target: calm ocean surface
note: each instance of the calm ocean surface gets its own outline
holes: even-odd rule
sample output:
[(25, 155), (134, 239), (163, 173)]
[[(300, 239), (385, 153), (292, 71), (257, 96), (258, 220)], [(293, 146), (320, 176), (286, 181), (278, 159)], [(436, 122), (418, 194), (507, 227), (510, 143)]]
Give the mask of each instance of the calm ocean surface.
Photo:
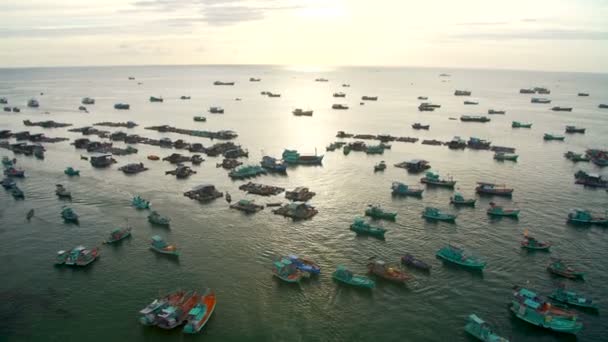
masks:
[[(103, 121), (136, 121), (140, 126), (133, 129), (97, 127), (108, 131), (122, 130), (152, 138), (166, 137), (211, 145), (218, 141), (146, 130), (145, 126), (167, 124), (181, 128), (237, 131), (236, 141), (251, 152), (245, 164), (258, 164), (264, 154), (279, 157), (285, 147), (325, 155), (322, 167), (289, 167), (287, 176), (264, 175), (252, 181), (288, 188), (307, 186), (318, 194), (311, 202), (320, 212), (312, 220), (295, 222), (271, 213), (268, 208), (252, 216), (230, 209), (222, 198), (205, 205), (184, 197), (181, 193), (201, 183), (213, 183), (221, 192), (230, 192), (234, 200), (254, 197), (258, 203), (284, 201), (284, 194), (269, 198), (246, 194), (237, 188), (245, 181), (230, 181), (226, 171), (214, 165), (222, 159), (208, 156), (187, 181), (163, 174), (173, 168), (168, 162), (146, 160), (148, 153), (163, 157), (178, 151), (138, 144), (139, 154), (117, 157), (118, 164), (106, 169), (93, 169), (68, 142), (46, 144), (46, 160), (17, 156), (28, 178), (17, 180), (27, 199), (17, 202), (5, 190), (0, 191), (0, 341), (190, 341), (426, 341), (469, 340), (463, 329), (467, 315), (474, 312), (489, 322), (497, 333), (514, 341), (552, 341), (577, 339), (535, 328), (512, 316), (508, 308), (512, 285), (520, 283), (547, 295), (561, 281), (599, 301), (601, 314), (608, 310), (608, 230), (598, 227), (576, 228), (565, 223), (570, 208), (581, 207), (602, 215), (608, 207), (608, 192), (575, 186), (573, 174), (579, 169), (608, 176), (608, 167), (602, 170), (590, 163), (574, 164), (562, 156), (568, 150), (582, 152), (587, 148), (608, 148), (608, 110), (597, 109), (599, 103), (608, 103), (608, 74), (397, 68), (345, 68), (314, 70), (280, 67), (225, 66), (0, 69), (0, 96), (23, 109), (21, 113), (0, 113), (0, 129), (21, 130), (74, 139), (82, 136), (62, 128), (24, 127), (22, 120), (55, 120), (79, 127)], [(494, 199), (498, 202), (523, 209), (519, 220), (492, 220), (485, 214), (490, 198), (479, 198), (477, 207), (457, 209), (449, 206), (449, 189), (427, 189), (422, 198), (391, 198), (390, 185), (394, 180), (416, 185), (421, 175), (412, 175), (391, 165), (414, 158), (425, 158), (441, 175), (452, 175), (466, 197), (473, 197), (476, 180), (501, 182), (516, 188), (512, 200)], [(219, 298), (215, 313), (201, 334), (194, 336), (140, 326), (136, 313), (160, 292), (177, 288), (196, 289), (212, 287)], [(338, 131), (449, 140), (454, 136), (487, 138), (497, 145), (516, 147), (521, 159), (516, 163), (494, 161), (492, 151), (450, 151), (447, 147), (395, 142), (382, 156), (359, 153), (324, 152)], [(416, 278), (403, 287), (380, 281), (372, 292), (340, 286), (331, 280), (331, 273), (339, 263), (364, 274), (369, 257), (376, 256), (395, 264), (406, 250), (432, 264), (430, 275), (412, 272)], [(55, 251), (82, 244), (91, 247), (100, 244), (112, 229), (126, 222), (134, 226), (133, 237), (116, 246), (102, 246), (102, 258), (84, 270), (53, 267)], [(271, 276), (271, 263), (275, 256), (290, 253), (309, 256), (322, 265), (322, 276), (291, 287)], [(399, 213), (395, 223), (382, 222), (388, 230), (385, 241), (356, 236), (347, 227), (372, 202)], [(434, 252), (449, 242), (465, 246), (488, 261), (482, 275), (440, 263)], [(551, 257), (569, 259), (588, 273), (584, 283), (552, 278), (545, 269)], [(601, 341), (608, 337), (608, 319), (580, 312), (585, 328), (578, 336), (579, 341)], [(131, 197), (138, 194), (151, 201), (154, 209), (172, 218), (171, 230), (149, 225), (146, 212), (130, 207)], [(58, 212), (64, 203), (53, 194), (56, 183), (63, 183), (73, 194), (72, 208), (81, 216), (80, 225), (63, 224)], [(183, 250), (178, 262), (149, 251), (149, 237), (158, 233)], [(551, 253), (527, 253), (518, 244), (526, 227), (534, 237), (554, 243)], [(426, 222), (419, 216), (426, 205), (459, 214), (455, 224)], [(551, 105), (530, 104), (530, 95), (518, 94), (520, 87), (544, 86), (551, 89)], [(507, 115), (492, 115), (489, 123), (464, 123), (447, 119), (465, 114), (485, 114), (490, 108), (507, 110)], [(587, 127), (587, 134), (567, 135), (565, 142), (544, 142), (543, 132), (563, 133), (567, 123)], [(141, 161), (151, 170), (132, 177), (117, 171), (118, 166)], [(455, 89), (470, 89), (479, 106), (464, 106), (462, 97), (452, 96)], [(434, 112), (418, 112), (420, 94), (443, 106)], [(88, 114), (77, 111), (81, 97), (95, 97)], [(297, 107), (314, 109), (314, 117), (294, 117), (290, 111)], [(511, 129), (512, 120), (533, 122), (533, 129)], [(81, 170), (81, 177), (69, 178), (62, 173), (67, 165)], [(415, 131), (410, 126), (414, 121), (431, 124), (430, 131)], [(384, 159), (389, 166), (384, 173), (373, 173), (373, 165)], [(378, 101), (359, 106), (361, 95), (379, 96)], [(224, 106), (224, 116), (205, 113), (210, 106)], [(131, 103), (130, 111), (113, 110), (116, 102)], [(551, 106), (573, 106), (573, 112), (552, 112)], [(31, 96), (41, 101), (38, 109), (25, 108)], [(215, 80), (236, 81), (236, 86), (212, 86)], [(330, 110), (333, 103), (347, 103), (349, 111)], [(259, 94), (264, 90), (282, 94), (281, 98), (269, 98)], [(31, 207), (37, 215), (29, 224), (24, 217)], [(149, 103), (149, 96), (164, 96), (164, 103)], [(192, 122), (194, 115), (206, 115), (207, 123)], [(346, 99), (333, 99), (332, 92), (345, 91)], [(0, 150), (0, 156), (13, 156), (9, 150)], [(248, 82), (249, 77), (263, 78), (259, 83)], [(191, 101), (179, 100), (180, 95), (191, 95)], [(451, 73), (451, 78), (439, 78), (441, 72)], [(576, 97), (582, 91), (591, 93), (589, 97)], [(312, 81), (325, 76), (327, 83)]]

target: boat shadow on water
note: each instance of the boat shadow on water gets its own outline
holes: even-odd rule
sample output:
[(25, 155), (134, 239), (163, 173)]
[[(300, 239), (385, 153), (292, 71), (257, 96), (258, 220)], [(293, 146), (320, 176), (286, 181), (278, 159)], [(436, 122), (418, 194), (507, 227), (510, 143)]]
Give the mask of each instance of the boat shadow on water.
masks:
[(176, 265), (178, 265), (180, 264), (180, 260), (179, 256), (175, 255), (168, 254), (154, 253), (155, 259), (158, 261), (162, 260), (166, 260)]

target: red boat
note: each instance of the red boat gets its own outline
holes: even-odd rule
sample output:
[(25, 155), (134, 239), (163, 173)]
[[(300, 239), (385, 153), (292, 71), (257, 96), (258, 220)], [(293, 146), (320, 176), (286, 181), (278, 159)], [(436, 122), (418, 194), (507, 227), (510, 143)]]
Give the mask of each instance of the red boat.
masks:
[(368, 269), (369, 273), (373, 274), (389, 281), (400, 283), (403, 283), (409, 280), (413, 277), (395, 267), (387, 266), (384, 261), (376, 260), (368, 264)]

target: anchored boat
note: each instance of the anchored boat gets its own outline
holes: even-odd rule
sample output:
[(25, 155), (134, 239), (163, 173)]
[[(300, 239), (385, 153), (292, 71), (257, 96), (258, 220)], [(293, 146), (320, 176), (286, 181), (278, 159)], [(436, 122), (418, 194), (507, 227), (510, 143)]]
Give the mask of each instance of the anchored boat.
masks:
[(420, 270), (426, 271), (430, 271), (431, 267), (430, 265), (423, 261), (417, 258), (413, 255), (408, 253), (405, 253), (401, 258), (401, 260), (402, 264), (413, 267)]
[(79, 266), (83, 267), (89, 265), (99, 257), (99, 248), (96, 247), (90, 250), (82, 246), (78, 246), (69, 251), (61, 250), (57, 252), (55, 263), (57, 265)]
[(364, 288), (371, 289), (375, 287), (375, 282), (367, 277), (363, 276), (354, 275), (350, 270), (343, 266), (338, 266), (336, 270), (332, 274), (332, 278), (338, 281), (352, 286)]
[(368, 235), (383, 239), (387, 229), (377, 226), (373, 226), (365, 222), (363, 218), (357, 217), (351, 225), (350, 229), (358, 234)]
[(492, 183), (482, 182), (477, 182), (478, 186), (476, 188), (476, 192), (479, 194), (484, 194), (491, 195), (508, 197), (512, 196), (514, 190), (511, 188), (506, 188), (505, 184), (501, 185)]
[(509, 342), (509, 340), (498, 335), (494, 333), (488, 323), (484, 321), (475, 314), (470, 314), (468, 318), (467, 322), (464, 328), (466, 332), (479, 340), (487, 342)]
[(547, 141), (555, 140), (559, 141), (563, 141), (565, 140), (565, 136), (557, 135), (555, 134), (545, 133), (543, 137), (544, 140)]
[(512, 124), (512, 128), (530, 128), (532, 127), (532, 123), (522, 123), (517, 121), (513, 121)]
[(424, 190), (423, 189), (415, 188), (409, 186), (405, 184), (398, 182), (393, 182), (391, 187), (392, 191), (392, 194), (398, 196), (408, 196), (421, 197), (422, 194)]
[(521, 247), (524, 248), (531, 250), (537, 250), (548, 251), (551, 246), (551, 243), (545, 242), (540, 241), (535, 238), (528, 235), (528, 233), (527, 228), (524, 233), (524, 240), (521, 241)]
[(153, 224), (161, 226), (169, 227), (170, 223), (170, 219), (161, 215), (155, 211), (152, 211), (148, 216), (148, 221)]
[(497, 205), (493, 202), (490, 202), (490, 208), (487, 209), (487, 214), (491, 216), (506, 217), (511, 217), (518, 218), (520, 211), (519, 209), (505, 209), (501, 206)]
[(169, 244), (165, 242), (163, 238), (158, 235), (154, 235), (151, 239), (151, 244), (150, 248), (154, 251), (158, 253), (176, 256), (179, 256), (179, 252), (176, 246), (174, 245)]
[(149, 209), (150, 207), (150, 202), (144, 199), (138, 195), (138, 196), (133, 197), (131, 204), (131, 205), (137, 209)]
[(423, 217), (430, 220), (439, 221), (443, 221), (447, 222), (454, 223), (456, 218), (456, 215), (442, 213), (439, 209), (432, 207), (426, 207), (422, 213), (422, 217)]
[(494, 158), (495, 160), (504, 161), (512, 161), (517, 162), (518, 156), (517, 154), (513, 154), (502, 152), (497, 152), (494, 154)]
[(598, 305), (590, 299), (578, 293), (571, 291), (567, 291), (563, 285), (555, 290), (552, 294), (548, 296), (550, 299), (573, 306), (584, 309), (598, 310)]
[(564, 260), (560, 259), (555, 259), (548, 265), (547, 269), (550, 273), (567, 278), (572, 279), (579, 279), (584, 280), (584, 273), (578, 270), (567, 264)]
[(255, 204), (253, 200), (251, 200), (241, 199), (234, 204), (230, 205), (230, 208), (235, 209), (246, 212), (247, 213), (255, 213), (264, 209), (264, 206)]
[(386, 168), (387, 167), (385, 162), (383, 161), (381, 161), (381, 162), (375, 165), (374, 168), (374, 172), (384, 171)]
[(578, 224), (593, 224), (605, 226), (608, 226), (608, 217), (596, 217), (592, 216), (590, 212), (586, 210), (578, 209), (573, 209), (568, 215), (567, 219), (569, 223)]
[(72, 209), (68, 207), (64, 207), (61, 212), (60, 214), (64, 221), (67, 222), (78, 223), (79, 218), (78, 217), (78, 216)]
[(436, 256), (446, 261), (468, 268), (476, 270), (483, 270), (486, 264), (486, 262), (476, 256), (470, 255), (463, 249), (459, 247), (449, 244), (442, 248), (437, 251)]
[(369, 206), (365, 211), (365, 215), (374, 218), (379, 219), (383, 219), (393, 221), (395, 221), (397, 214), (398, 213), (385, 211), (378, 205), (369, 205)]
[(122, 240), (131, 236), (132, 227), (127, 227), (125, 228), (117, 228), (111, 232), (109, 238), (102, 243), (106, 244), (111, 244)]
[(204, 295), (200, 297), (200, 302), (193, 307), (188, 313), (186, 320), (187, 322), (183, 329), (184, 333), (192, 334), (200, 332), (207, 322), (213, 313), (217, 302), (215, 293), (208, 288)]
[(298, 269), (297, 265), (287, 258), (284, 257), (274, 262), (272, 271), (274, 276), (286, 282), (291, 283), (297, 283), (302, 279), (303, 275), (302, 271)]
[(384, 261), (380, 260), (375, 260), (367, 265), (369, 273), (373, 274), (386, 280), (393, 282), (399, 283), (403, 283), (413, 278), (412, 276), (402, 271), (397, 267), (387, 265)]
[(305, 272), (312, 275), (316, 275), (320, 274), (321, 269), (319, 265), (312, 260), (308, 258), (304, 257), (299, 257), (295, 255), (289, 255), (288, 257), (291, 262), (293, 262), (300, 271)]
[(451, 176), (447, 179), (440, 179), (440, 178), (439, 174), (435, 172), (429, 171), (430, 172), (426, 172), (425, 177), (421, 178), (420, 182), (429, 185), (437, 186), (441, 187), (454, 188), (456, 181), (455, 182)]
[(457, 192), (452, 196), (450, 198), (450, 203), (454, 205), (467, 206), (475, 206), (476, 200), (477, 199), (467, 199), (463, 197), (461, 193)]

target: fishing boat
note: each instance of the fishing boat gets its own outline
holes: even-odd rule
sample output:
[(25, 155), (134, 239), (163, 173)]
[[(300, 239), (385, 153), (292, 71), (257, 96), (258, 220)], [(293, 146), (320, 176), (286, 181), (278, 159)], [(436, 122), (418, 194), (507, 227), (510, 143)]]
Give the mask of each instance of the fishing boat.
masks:
[(544, 140), (548, 141), (555, 140), (560, 141), (564, 141), (566, 137), (554, 134), (546, 133), (545, 133), (543, 137)]
[(316, 194), (315, 192), (311, 192), (308, 187), (297, 187), (292, 191), (286, 191), (285, 196), (285, 198), (293, 201), (304, 202), (308, 201), (313, 198)]
[(30, 221), (32, 217), (33, 217), (35, 213), (34, 209), (30, 209), (27, 214), (26, 217), (27, 221)]
[(272, 271), (274, 276), (286, 282), (291, 283), (297, 283), (302, 279), (303, 275), (302, 271), (298, 269), (297, 265), (287, 258), (283, 257), (278, 260), (274, 261)]
[(152, 102), (164, 102), (164, 99), (161, 97), (150, 96), (149, 101)]
[(130, 109), (130, 105), (125, 103), (116, 103), (114, 106), (115, 109), (120, 110), (128, 110)]
[(408, 172), (413, 173), (418, 173), (426, 170), (431, 168), (431, 167), (428, 161), (424, 160), (417, 159), (413, 159), (413, 160), (402, 162), (394, 165), (395, 167), (408, 169), (407, 170)]
[(296, 116), (312, 116), (313, 114), (313, 110), (303, 110), (300, 108), (296, 108), (296, 109), (292, 111), (292, 114)]
[(560, 308), (555, 307), (541, 298), (536, 293), (524, 288), (516, 287), (510, 307), (510, 309), (515, 316), (520, 319), (531, 324), (550, 330), (557, 332), (575, 334), (583, 328), (583, 324), (579, 321), (574, 313)]
[(462, 195), (461, 193), (457, 192), (452, 196), (450, 198), (450, 203), (454, 205), (467, 206), (475, 206), (476, 200), (477, 199), (465, 199)]
[(583, 135), (586, 131), (586, 128), (582, 128), (574, 126), (568, 125), (567, 127), (566, 125), (565, 132), (568, 133), (583, 133)]
[(68, 191), (64, 186), (60, 184), (56, 184), (56, 188), (55, 192), (58, 197), (61, 198), (71, 198), (71, 192)]
[(286, 173), (287, 168), (287, 164), (283, 161), (269, 156), (263, 156), (262, 160), (260, 163), (263, 168), (271, 172), (280, 173)]
[(224, 109), (220, 107), (210, 107), (209, 109), (209, 113), (216, 114), (222, 114), (224, 113)]
[(439, 174), (435, 172), (429, 171), (428, 171), (423, 178), (420, 179), (420, 182), (428, 185), (437, 186), (441, 187), (454, 188), (456, 181), (455, 182), (451, 176), (447, 179), (440, 179)]
[(485, 116), (478, 116), (466, 115), (462, 115), (459, 119), (463, 122), (481, 122), (483, 123), (491, 121), (491, 119)]
[(531, 250), (542, 250), (547, 251), (551, 248), (551, 243), (545, 242), (540, 241), (533, 237), (528, 235), (528, 231), (527, 228), (524, 232), (524, 240), (521, 241), (521, 247), (524, 248)]
[(231, 205), (230, 204), (230, 208), (235, 209), (246, 212), (247, 213), (255, 213), (264, 209), (264, 206), (255, 204), (253, 200), (242, 199)]
[(531, 103), (542, 104), (547, 104), (551, 103), (551, 100), (546, 98), (531, 98)]
[(387, 166), (385, 162), (386, 161), (382, 161), (375, 165), (374, 166), (374, 172), (384, 171), (385, 170)]
[(5, 167), (10, 167), (14, 165), (14, 164), (13, 160), (10, 159), (6, 156), (5, 155), (2, 159), (2, 165)]
[(374, 218), (379, 219), (383, 219), (393, 221), (395, 221), (397, 214), (396, 212), (389, 212), (385, 211), (378, 205), (369, 205), (369, 206), (365, 211), (365, 215)]
[(295, 255), (289, 255), (288, 257), (291, 262), (295, 264), (298, 269), (303, 272), (305, 272), (312, 275), (316, 275), (320, 274), (321, 269), (319, 265), (310, 259), (305, 257), (299, 257)]
[(357, 233), (357, 235), (368, 235), (382, 239), (383, 239), (387, 229), (377, 226), (373, 226), (365, 222), (363, 218), (357, 217), (354, 221), (350, 226), (350, 230), (351, 230)]
[(306, 203), (293, 202), (284, 205), (279, 208), (272, 211), (275, 214), (280, 215), (291, 218), (295, 220), (304, 219), (309, 219), (316, 215), (318, 211), (316, 208)]
[(576, 280), (577, 279), (584, 280), (584, 273), (578, 270), (567, 264), (564, 260), (560, 259), (555, 259), (548, 265), (547, 270), (551, 273), (563, 277)]
[(385, 145), (386, 147), (387, 145), (380, 144), (378, 145), (367, 145), (365, 148), (366, 155), (367, 154), (383, 154), (385, 149)]
[(447, 222), (454, 223), (456, 218), (456, 215), (442, 213), (439, 209), (432, 207), (426, 207), (423, 211), (422, 216), (426, 219), (436, 221), (442, 221)]
[(512, 128), (530, 128), (532, 127), (532, 123), (522, 123), (517, 121), (513, 121), (512, 124)]
[(462, 248), (449, 244), (442, 248), (437, 251), (436, 256), (446, 261), (475, 270), (482, 270), (486, 266), (486, 262), (476, 256), (470, 255)]
[(361, 100), (366, 101), (376, 101), (378, 100), (378, 96), (362, 96)]
[(186, 296), (191, 294), (184, 291), (179, 290), (177, 291), (171, 292), (165, 295), (160, 298), (154, 299), (152, 302), (138, 312), (142, 315), (139, 319), (139, 322), (143, 325), (149, 326), (154, 324), (156, 314), (163, 308), (169, 306), (175, 305), (183, 300)]
[(150, 202), (137, 195), (138, 196), (133, 197), (131, 204), (131, 205), (137, 209), (149, 209), (150, 207)]
[(107, 244), (111, 244), (122, 240), (131, 236), (132, 227), (127, 227), (125, 228), (117, 228), (113, 230), (110, 234), (109, 238), (102, 243)]
[(454, 95), (457, 96), (469, 96), (471, 95), (471, 91), (465, 90), (455, 90)]
[(150, 249), (158, 253), (170, 255), (175, 256), (179, 256), (179, 252), (176, 246), (175, 245), (167, 244), (162, 237), (158, 235), (154, 235), (153, 237), (152, 235)]
[(465, 149), (467, 145), (467, 142), (459, 136), (454, 136), (447, 144), (448, 148), (453, 149)]
[(64, 170), (64, 174), (65, 174), (69, 176), (79, 176), (80, 171), (75, 169), (72, 167), (68, 167)]
[(589, 174), (579, 169), (574, 175), (576, 184), (581, 184), (585, 186), (605, 188), (608, 188), (608, 180), (604, 178), (598, 174)]
[(103, 168), (108, 167), (117, 161), (113, 158), (111, 154), (105, 154), (103, 155), (95, 156), (91, 156), (90, 159), (90, 164), (94, 167), (99, 168)]
[(195, 291), (192, 291), (185, 295), (180, 302), (173, 305), (168, 305), (160, 309), (156, 314), (154, 318), (153, 325), (154, 325), (162, 329), (169, 330), (181, 325), (186, 321), (188, 314), (200, 301), (201, 297), (199, 293)]
[(12, 188), (16, 186), (16, 182), (11, 178), (7, 177), (5, 177), (0, 183), (6, 190), (10, 190)]
[(332, 278), (342, 283), (353, 286), (362, 288), (371, 289), (375, 287), (375, 282), (367, 277), (363, 276), (354, 275), (350, 270), (343, 266), (338, 266), (336, 270), (332, 274)]
[(566, 290), (564, 285), (557, 288), (553, 293), (548, 296), (552, 300), (567, 304), (578, 308), (595, 310), (599, 310), (597, 303), (593, 302), (593, 300), (575, 292)]
[(31, 108), (38, 108), (39, 106), (39, 102), (35, 99), (31, 99), (27, 102), (27, 106)]
[(231, 179), (243, 179), (247, 178), (256, 177), (259, 175), (265, 174), (267, 173), (266, 169), (262, 168), (261, 166), (253, 165), (245, 165), (247, 166), (242, 166), (233, 170), (228, 174)]
[(117, 169), (121, 171), (126, 174), (136, 174), (147, 170), (149, 169), (145, 167), (143, 163), (129, 163)]
[(23, 199), (25, 198), (24, 193), (17, 185), (14, 185), (13, 187), (9, 189), (10, 192), (14, 199)]
[(157, 212), (156, 211), (152, 211), (148, 216), (148, 221), (153, 224), (161, 226), (169, 227), (170, 223), (170, 219), (161, 215)]
[(517, 154), (514, 154), (502, 152), (496, 152), (493, 157), (495, 160), (504, 161), (512, 161), (517, 162), (518, 156)]
[(478, 186), (476, 187), (476, 191), (478, 194), (491, 195), (499, 196), (508, 197), (512, 196), (514, 189), (508, 188), (504, 185), (500, 185), (492, 183), (482, 182), (477, 182)]
[(477, 105), (480, 103), (477, 101), (473, 101), (467, 100), (462, 103), (465, 105)]
[(215, 293), (211, 290), (207, 289), (207, 290), (203, 296), (201, 296), (200, 301), (189, 311), (186, 319), (186, 323), (182, 331), (185, 333), (192, 334), (200, 332), (201, 330), (206, 324), (213, 313), (216, 305), (216, 297)]
[(100, 255), (99, 248), (88, 249), (83, 246), (78, 246), (69, 251), (61, 250), (57, 252), (55, 262), (56, 265), (80, 266), (82, 267), (87, 266), (97, 259)]
[(552, 111), (562, 111), (571, 112), (573, 108), (571, 107), (566, 107), (556, 106), (551, 108)]
[(429, 271), (431, 270), (431, 266), (425, 262), (417, 258), (413, 255), (409, 253), (405, 253), (401, 258), (402, 265), (403, 264), (424, 271)]
[(414, 123), (413, 125), (412, 123), (412, 128), (414, 129), (421, 130), (419, 129), (429, 130), (430, 126), (431, 125), (424, 125), (420, 123)]
[(487, 342), (509, 342), (509, 340), (498, 335), (494, 333), (488, 323), (484, 321), (475, 314), (470, 314), (464, 329), (466, 332), (479, 340)]
[(421, 197), (424, 190), (423, 189), (415, 188), (409, 186), (403, 183), (397, 182), (393, 182), (391, 187), (392, 191), (392, 195), (399, 196), (408, 196)]
[(380, 260), (374, 260), (367, 265), (369, 273), (389, 281), (399, 283), (403, 283), (413, 278), (412, 276), (402, 271), (397, 267), (387, 265), (384, 261)]
[(67, 222), (78, 223), (79, 219), (78, 215), (70, 208), (68, 207), (64, 207), (60, 213), (61, 216), (65, 222)]
[(505, 209), (501, 206), (497, 205), (493, 202), (490, 202), (490, 208), (487, 209), (487, 214), (491, 216), (504, 217), (509, 217), (518, 218), (520, 211), (519, 209)]
[(87, 105), (91, 105), (95, 104), (95, 99), (87, 97), (86, 97), (81, 100), (81, 103)]
[(194, 116), (193, 119), (196, 122), (206, 122), (206, 117), (202, 116)]
[(8, 177), (23, 178), (25, 177), (25, 172), (24, 170), (19, 168), (14, 168), (16, 167), (12, 166), (4, 169), (4, 175)]
[(574, 162), (589, 162), (590, 160), (590, 158), (585, 155), (584, 155), (581, 153), (577, 153), (570, 151), (566, 151), (568, 152), (564, 153), (564, 157)]
[(285, 149), (282, 155), (283, 160), (288, 164), (309, 165), (321, 165), (324, 155), (309, 155), (301, 155), (298, 151)]
[(568, 215), (567, 222), (574, 224), (594, 224), (604, 226), (608, 226), (608, 217), (596, 217), (592, 215), (589, 211), (580, 209), (573, 209)]
[(494, 115), (498, 114), (502, 115), (506, 114), (506, 111), (504, 110), (499, 110), (489, 109), (488, 112), (489, 115)]
[(213, 85), (220, 86), (232, 86), (236, 83), (234, 82), (217, 81), (216, 80), (213, 84)]

